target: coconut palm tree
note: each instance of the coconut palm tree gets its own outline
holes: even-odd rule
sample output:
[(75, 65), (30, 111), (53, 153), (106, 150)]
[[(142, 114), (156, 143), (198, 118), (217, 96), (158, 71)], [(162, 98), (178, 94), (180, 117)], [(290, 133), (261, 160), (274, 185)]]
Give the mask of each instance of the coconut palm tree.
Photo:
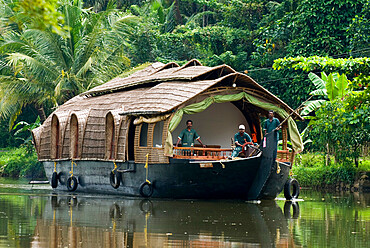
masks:
[(97, 13), (82, 8), (82, 1), (77, 1), (73, 4), (66, 1), (58, 10), (64, 15), (68, 31), (66, 36), (55, 33), (51, 30), (29, 29), (22, 31), (10, 29), (1, 34), (0, 53), (6, 63), (0, 64), (0, 97), (0, 116), (10, 118), (10, 129), (24, 106), (31, 104), (36, 105), (42, 121), (45, 117), (44, 111), (46, 106), (55, 107), (74, 96), (105, 82), (117, 76), (130, 66), (130, 61), (125, 55), (125, 50), (128, 45), (127, 37), (129, 33), (133, 31), (138, 18), (112, 9)]

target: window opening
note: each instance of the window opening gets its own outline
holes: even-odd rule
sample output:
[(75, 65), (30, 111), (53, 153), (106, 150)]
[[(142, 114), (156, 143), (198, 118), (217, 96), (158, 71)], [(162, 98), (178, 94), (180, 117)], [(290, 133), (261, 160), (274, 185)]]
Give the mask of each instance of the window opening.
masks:
[(77, 158), (78, 156), (78, 148), (79, 132), (77, 116), (74, 113), (71, 118), (71, 147), (71, 154), (72, 158)]
[(140, 146), (146, 147), (147, 145), (148, 128), (148, 123), (142, 123), (140, 133)]
[(153, 133), (153, 147), (161, 148), (162, 146), (162, 140), (163, 130), (164, 122), (162, 121), (158, 122), (155, 125)]
[(130, 121), (128, 129), (128, 136), (127, 151), (128, 160), (134, 160), (134, 149), (135, 135), (135, 131), (134, 118), (131, 118)]
[(109, 113), (106, 118), (106, 133), (105, 131), (106, 139), (106, 146), (107, 152), (106, 154), (109, 159), (114, 159), (115, 143), (115, 128), (113, 115), (110, 113)]
[(59, 157), (60, 153), (60, 143), (59, 145), (60, 139), (60, 124), (57, 116), (55, 114), (52, 119), (52, 124), (51, 137), (52, 141), (51, 142), (52, 158), (57, 159), (61, 157)]

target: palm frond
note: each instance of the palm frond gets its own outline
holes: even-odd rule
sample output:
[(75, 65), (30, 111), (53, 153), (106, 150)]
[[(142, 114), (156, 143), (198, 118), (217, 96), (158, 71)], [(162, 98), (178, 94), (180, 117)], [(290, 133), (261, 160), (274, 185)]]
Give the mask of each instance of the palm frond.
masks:
[(169, 32), (168, 33), (172, 32), (175, 28), (176, 24), (175, 11), (175, 0), (169, 8), (168, 12), (166, 16), (166, 20), (164, 24), (165, 28), (165, 32)]
[(42, 63), (34, 58), (24, 54), (18, 53), (10, 53), (7, 58), (9, 66), (11, 66), (17, 70), (17, 71), (21, 69), (24, 70), (25, 74), (31, 74), (33, 78), (37, 80), (37, 81), (44, 82), (52, 83), (58, 76), (57, 72), (53, 70), (46, 64)]
[(195, 25), (200, 26), (198, 22), (205, 16), (210, 15), (216, 15), (216, 13), (212, 11), (206, 11), (202, 12), (199, 13), (195, 14), (194, 14), (188, 18), (188, 19), (185, 24), (185, 26)]

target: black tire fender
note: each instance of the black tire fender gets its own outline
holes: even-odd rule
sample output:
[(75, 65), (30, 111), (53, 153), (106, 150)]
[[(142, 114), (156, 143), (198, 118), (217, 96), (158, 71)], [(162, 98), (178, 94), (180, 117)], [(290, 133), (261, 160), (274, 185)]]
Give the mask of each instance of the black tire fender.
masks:
[(78, 185), (78, 181), (77, 181), (76, 177), (72, 176), (68, 178), (67, 181), (67, 187), (68, 191), (74, 191), (76, 190)]
[(146, 197), (151, 197), (151, 196), (153, 193), (153, 185), (150, 183), (146, 181), (140, 185), (139, 191), (141, 196)]
[(113, 170), (110, 174), (110, 183), (113, 188), (116, 189), (120, 186), (121, 178), (122, 177), (121, 173), (120, 173), (116, 171), (114, 174)]
[(66, 183), (65, 174), (63, 172), (59, 172), (58, 175), (58, 180), (61, 185), (65, 185)]
[(58, 184), (58, 177), (59, 179), (58, 174), (57, 172), (53, 172), (51, 180), (51, 184), (52, 188), (57, 188)]
[(295, 179), (288, 179), (284, 186), (284, 195), (287, 201), (288, 200), (297, 199), (299, 195), (300, 191), (300, 187), (298, 181)]

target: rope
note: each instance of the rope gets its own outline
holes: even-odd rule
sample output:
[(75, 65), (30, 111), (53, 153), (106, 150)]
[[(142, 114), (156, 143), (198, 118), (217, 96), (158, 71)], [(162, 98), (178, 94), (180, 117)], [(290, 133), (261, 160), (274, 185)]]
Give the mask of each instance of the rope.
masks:
[(150, 153), (146, 154), (146, 163), (144, 167), (146, 168), (146, 183), (147, 181), (150, 185), (151, 183), (148, 179), (148, 162), (149, 154)]
[(113, 175), (114, 173), (117, 169), (117, 165), (116, 165), (115, 161), (113, 161), (114, 165), (114, 169), (112, 171)]
[(72, 159), (71, 161), (71, 171), (69, 172), (71, 175), (72, 178), (73, 176), (73, 165), (77, 166), (77, 165)]
[(223, 164), (221, 160), (219, 161), (222, 166), (223, 169), (225, 169), (225, 165)]

